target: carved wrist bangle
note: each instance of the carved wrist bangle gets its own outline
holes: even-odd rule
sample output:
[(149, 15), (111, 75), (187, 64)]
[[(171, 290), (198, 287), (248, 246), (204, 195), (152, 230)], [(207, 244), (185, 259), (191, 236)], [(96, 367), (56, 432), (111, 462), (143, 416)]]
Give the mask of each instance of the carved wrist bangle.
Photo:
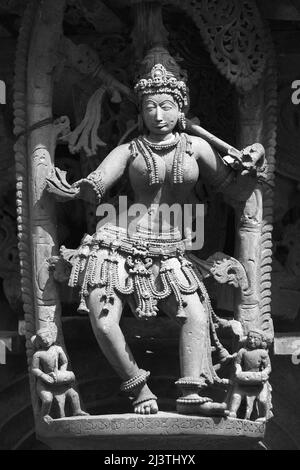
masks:
[(84, 178), (82, 181), (91, 185), (96, 194), (97, 202), (99, 205), (105, 193), (105, 188), (102, 176), (101, 171), (98, 170), (93, 172), (86, 177), (88, 178)]
[(122, 383), (120, 389), (125, 392), (130, 392), (136, 388), (141, 386), (145, 384), (147, 380), (150, 375), (150, 372), (141, 369), (139, 374), (132, 378)]

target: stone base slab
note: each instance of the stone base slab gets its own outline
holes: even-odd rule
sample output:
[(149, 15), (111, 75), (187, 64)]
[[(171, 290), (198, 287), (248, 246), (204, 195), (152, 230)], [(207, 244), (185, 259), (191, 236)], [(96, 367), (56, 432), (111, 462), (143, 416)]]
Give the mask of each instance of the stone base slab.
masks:
[(265, 430), (265, 423), (237, 419), (181, 415), (174, 413), (159, 412), (157, 415), (143, 416), (133, 414), (92, 416), (86, 417), (72, 417), (52, 420), (48, 423), (39, 423), (37, 429), (37, 438), (53, 449), (102, 449), (106, 450), (139, 449), (182, 449), (186, 450), (209, 449), (243, 449), (254, 448), (258, 442), (264, 438)]

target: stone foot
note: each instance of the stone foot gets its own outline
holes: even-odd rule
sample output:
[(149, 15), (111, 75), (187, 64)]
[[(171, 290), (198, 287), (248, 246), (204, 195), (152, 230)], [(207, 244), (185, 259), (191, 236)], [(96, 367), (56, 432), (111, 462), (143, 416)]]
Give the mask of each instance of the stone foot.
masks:
[(158, 412), (158, 408), (157, 403), (155, 399), (151, 399), (146, 401), (135, 405), (134, 408), (134, 412), (137, 414), (144, 414), (148, 415), (151, 414), (155, 414)]
[(213, 415), (214, 416), (227, 416), (228, 412), (226, 403), (206, 402), (207, 403), (200, 404), (199, 407), (199, 412), (209, 416)]
[(74, 416), (89, 416), (89, 413), (82, 411), (84, 410), (78, 410), (80, 411), (76, 411), (73, 415)]
[(43, 418), (42, 418), (44, 422), (48, 424), (49, 423), (54, 420), (53, 419), (50, 415), (46, 414), (48, 415), (43, 416)]
[(267, 421), (266, 417), (262, 417), (258, 418), (254, 421), (256, 422), (260, 422), (265, 423)]
[(228, 412), (226, 403), (219, 403), (211, 401), (207, 401), (202, 403), (177, 403), (177, 411), (182, 414), (204, 415), (205, 416), (227, 416)]
[(138, 392), (134, 401), (133, 400), (134, 411), (135, 413), (140, 414), (156, 414), (158, 411), (157, 401), (157, 397), (153, 394), (146, 384), (142, 386), (142, 387)]

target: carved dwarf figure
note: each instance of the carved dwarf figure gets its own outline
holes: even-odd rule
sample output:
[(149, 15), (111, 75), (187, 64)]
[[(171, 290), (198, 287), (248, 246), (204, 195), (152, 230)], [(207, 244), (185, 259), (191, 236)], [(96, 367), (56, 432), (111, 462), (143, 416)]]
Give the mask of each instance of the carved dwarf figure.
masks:
[(268, 380), (271, 371), (271, 367), (269, 355), (266, 349), (266, 342), (263, 332), (257, 328), (253, 328), (248, 333), (245, 346), (239, 350), (235, 360), (235, 367), (233, 388), (230, 395), (229, 413), (229, 417), (236, 418), (243, 398), (246, 398), (246, 413), (245, 418), (250, 419), (255, 403), (258, 408), (258, 416), (257, 421), (265, 421), (272, 416), (271, 411), (271, 386)]
[(75, 377), (72, 371), (67, 370), (68, 364), (68, 360), (61, 346), (55, 344), (57, 335), (57, 329), (52, 329), (44, 328), (39, 330), (32, 340), (37, 350), (33, 356), (31, 373), (37, 378), (37, 393), (42, 402), (41, 413), (42, 418), (47, 421), (51, 419), (50, 414), (53, 398), (57, 402), (59, 410), (59, 415), (61, 418), (65, 417), (65, 405), (66, 397), (70, 399), (73, 411), (73, 415), (85, 415), (89, 414), (81, 410), (80, 402), (78, 392), (74, 389)]

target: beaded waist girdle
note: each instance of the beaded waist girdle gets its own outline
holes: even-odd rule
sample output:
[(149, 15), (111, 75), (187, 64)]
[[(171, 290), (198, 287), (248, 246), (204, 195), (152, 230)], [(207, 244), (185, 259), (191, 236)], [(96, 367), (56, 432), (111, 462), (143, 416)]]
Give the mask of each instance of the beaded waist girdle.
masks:
[[(108, 224), (100, 228), (93, 236), (86, 235), (78, 249), (73, 251), (70, 257), (70, 250), (61, 247), (61, 256), (71, 264), (71, 272), (69, 280), (69, 287), (80, 286), (80, 304), (78, 311), (85, 312), (89, 311), (86, 304), (86, 300), (92, 288), (99, 287), (104, 288), (103, 299), (105, 303), (104, 308), (108, 309), (114, 302), (116, 294), (123, 296), (132, 295), (135, 302), (135, 314), (139, 317), (153, 317), (157, 315), (158, 309), (157, 305), (158, 301), (166, 298), (174, 293), (178, 308), (177, 317), (186, 317), (184, 310), (185, 304), (182, 295), (194, 294), (198, 289), (202, 293), (204, 289), (200, 273), (194, 268), (192, 263), (184, 257), (185, 245), (181, 239), (180, 234), (167, 238), (144, 236), (138, 233), (128, 238), (126, 230), (112, 225)], [(186, 281), (180, 280), (176, 274), (171, 258), (176, 258), (180, 264), (181, 271)], [(119, 264), (122, 259), (127, 275), (125, 280), (121, 281), (119, 274)], [(154, 276), (152, 266), (158, 260), (159, 273)]]

